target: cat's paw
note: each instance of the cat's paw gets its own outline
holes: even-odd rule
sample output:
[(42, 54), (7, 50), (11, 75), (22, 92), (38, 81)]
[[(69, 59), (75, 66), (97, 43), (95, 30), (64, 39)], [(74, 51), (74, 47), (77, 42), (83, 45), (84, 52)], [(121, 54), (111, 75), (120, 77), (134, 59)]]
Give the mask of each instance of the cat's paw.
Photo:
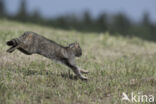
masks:
[(80, 68), (80, 72), (84, 74), (88, 74), (89, 72), (89, 71), (81, 69)]

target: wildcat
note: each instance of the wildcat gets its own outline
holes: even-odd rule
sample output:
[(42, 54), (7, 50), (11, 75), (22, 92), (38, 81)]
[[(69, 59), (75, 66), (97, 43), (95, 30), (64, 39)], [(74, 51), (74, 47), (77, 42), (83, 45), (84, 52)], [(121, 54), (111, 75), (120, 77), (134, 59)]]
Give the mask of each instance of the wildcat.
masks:
[(48, 58), (52, 60), (56, 60), (62, 63), (68, 67), (73, 70), (73, 71), (79, 78), (83, 80), (87, 80), (88, 78), (82, 75), (82, 73), (88, 73), (88, 71), (82, 69), (77, 66), (75, 62), (75, 57), (80, 57), (82, 54), (82, 50), (80, 46), (77, 42), (69, 44), (68, 46), (63, 46), (57, 43), (42, 36), (36, 33), (32, 32), (24, 32), (19, 38), (15, 38), (11, 40), (6, 43), (8, 46), (12, 46), (6, 51), (10, 53), (17, 49), (23, 53), (27, 55), (38, 54)]

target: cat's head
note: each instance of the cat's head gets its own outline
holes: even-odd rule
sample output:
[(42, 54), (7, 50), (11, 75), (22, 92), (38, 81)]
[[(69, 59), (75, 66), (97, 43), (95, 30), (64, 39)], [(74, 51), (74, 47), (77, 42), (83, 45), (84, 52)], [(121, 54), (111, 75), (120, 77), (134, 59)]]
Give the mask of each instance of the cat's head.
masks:
[(74, 42), (74, 43), (69, 44), (69, 48), (72, 49), (76, 57), (80, 57), (82, 54), (82, 50), (78, 42)]

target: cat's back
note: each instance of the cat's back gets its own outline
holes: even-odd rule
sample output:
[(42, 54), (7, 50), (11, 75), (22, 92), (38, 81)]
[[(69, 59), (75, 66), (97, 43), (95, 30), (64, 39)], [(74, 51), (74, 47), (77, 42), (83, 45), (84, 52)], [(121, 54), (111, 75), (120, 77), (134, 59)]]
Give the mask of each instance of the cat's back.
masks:
[(28, 42), (32, 41), (32, 42), (36, 40), (40, 41), (45, 39), (44, 38), (44, 37), (36, 33), (29, 31), (27, 31), (23, 33), (19, 38), (20, 40), (24, 42), (26, 42), (30, 41)]
[(24, 32), (24, 33), (20, 38), (20, 39), (25, 45), (29, 45), (28, 46), (33, 48), (33, 49), (37, 48), (35, 49), (42, 53), (43, 51), (48, 53), (49, 52), (53, 53), (57, 54), (55, 53), (60, 53), (60, 51), (64, 50), (64, 46), (61, 45), (52, 40), (48, 39), (45, 37), (34, 32), (32, 32), (26, 31), (28, 32)]
[(24, 32), (19, 38), (19, 39), (22, 43), (31, 45), (34, 44), (38, 45), (36, 44), (41, 45), (39, 44), (45, 45), (43, 44), (47, 45), (49, 44), (50, 45), (55, 45), (53, 46), (58, 45), (60, 44), (58, 44), (52, 40), (50, 40), (45, 37), (34, 32), (28, 31)]

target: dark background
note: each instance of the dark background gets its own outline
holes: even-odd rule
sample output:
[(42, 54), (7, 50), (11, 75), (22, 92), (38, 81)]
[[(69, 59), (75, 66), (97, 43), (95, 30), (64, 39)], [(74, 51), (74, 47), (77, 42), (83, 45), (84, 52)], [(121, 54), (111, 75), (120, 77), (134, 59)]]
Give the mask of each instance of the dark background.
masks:
[[(132, 0), (133, 1), (135, 5), (129, 4), (127, 4), (131, 2), (120, 0), (115, 1), (117, 2), (112, 1), (111, 0), (112, 4), (107, 1), (97, 1), (92, 0), (95, 5), (89, 5), (90, 1), (78, 2), (74, 4), (73, 3), (75, 2), (65, 1), (60, 1), (57, 3), (58, 5), (47, 6), (49, 5), (56, 2), (55, 0), (53, 2), (49, 0), (49, 1), (45, 0), (45, 2), (38, 0), (39, 1), (34, 0), (30, 1), (32, 2), (31, 4), (39, 4), (41, 3), (42, 5), (40, 8), (38, 5), (38, 8), (34, 9), (28, 9), (32, 7), (31, 6), (29, 0), (18, 0), (19, 5), (16, 11), (17, 12), (13, 11), (10, 12), (9, 8), (13, 8), (16, 6), (14, 0), (0, 0), (0, 18), (18, 21), (26, 23), (32, 23), (36, 24), (43, 25), (55, 28), (59, 28), (67, 30), (75, 30), (83, 32), (99, 32), (97, 33), (105, 32), (109, 32), (113, 35), (120, 35), (128, 37), (131, 37), (136, 36), (143, 39), (152, 41), (156, 41), (156, 24), (155, 13), (153, 13), (154, 8), (155, 9), (154, 5), (155, 1), (151, 0), (148, 0), (148, 2), (145, 2), (145, 0), (140, 0), (136, 1), (136, 3)], [(68, 10), (71, 12), (66, 12), (66, 9), (72, 9), (72, 8), (76, 9), (75, 11), (73, 10)], [(48, 7), (47, 11), (43, 12), (42, 9), (45, 10), (43, 9)], [(74, 12), (78, 9), (78, 11), (80, 7), (80, 12)], [(136, 14), (142, 14), (140, 18), (136, 16), (140, 16)], [(140, 13), (139, 9), (143, 11)], [(58, 13), (54, 12), (58, 10)], [(105, 5), (103, 4), (108, 4), (107, 6)], [(86, 4), (87, 5), (82, 5), (82, 4)], [(146, 8), (142, 7), (146, 6)], [(44, 8), (42, 6), (43, 6), (44, 4)], [(60, 14), (59, 12), (60, 9)], [(75, 4), (75, 8), (74, 7)]]

